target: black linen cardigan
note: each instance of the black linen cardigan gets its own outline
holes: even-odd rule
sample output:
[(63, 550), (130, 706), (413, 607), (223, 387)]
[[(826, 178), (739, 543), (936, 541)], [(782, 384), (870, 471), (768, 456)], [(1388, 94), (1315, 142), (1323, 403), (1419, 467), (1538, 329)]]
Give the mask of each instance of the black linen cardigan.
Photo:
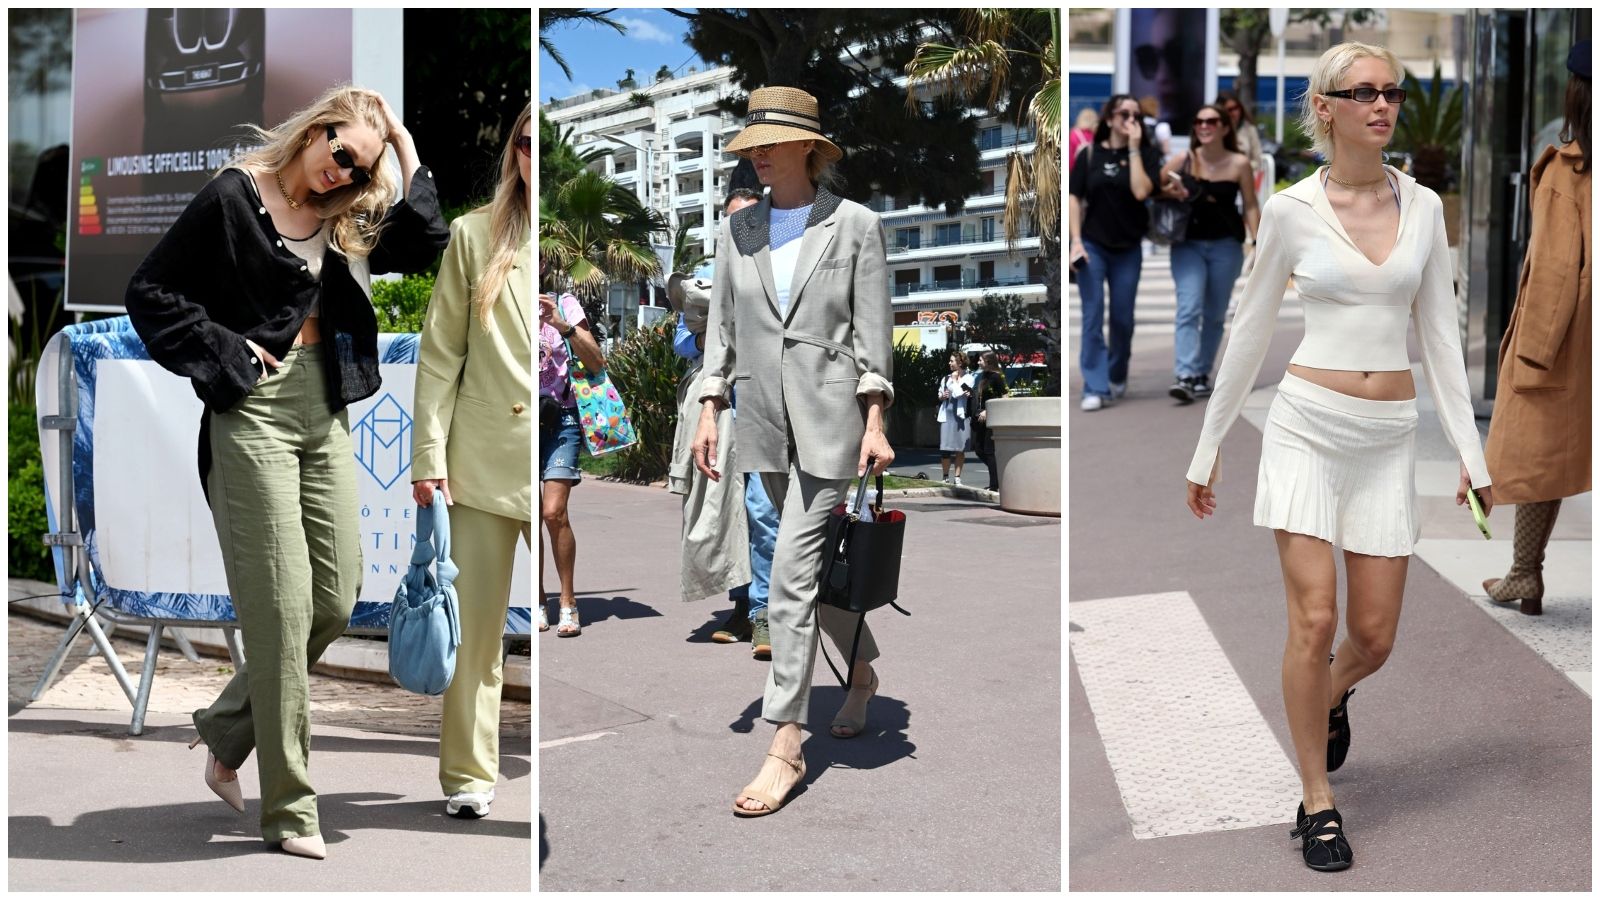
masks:
[[(320, 280), (311, 276), (304, 261), (287, 248), (242, 170), (228, 168), (206, 183), (133, 274), (124, 300), (132, 324), (154, 361), (170, 371), (188, 378), (205, 407), (200, 438), (200, 473), (203, 487), (209, 470), (209, 413), (228, 411), (252, 391), (260, 374), (246, 337), (280, 358), (287, 354), (314, 302), (318, 301), (328, 401), (335, 412), (376, 392), (380, 385), (376, 318), (370, 299), (342, 256), (330, 248), (324, 255)], [(424, 272), (446, 245), (449, 237), (430, 170), (419, 166), (412, 178), (409, 193), (386, 212), (375, 249), (367, 256), (370, 274)]]

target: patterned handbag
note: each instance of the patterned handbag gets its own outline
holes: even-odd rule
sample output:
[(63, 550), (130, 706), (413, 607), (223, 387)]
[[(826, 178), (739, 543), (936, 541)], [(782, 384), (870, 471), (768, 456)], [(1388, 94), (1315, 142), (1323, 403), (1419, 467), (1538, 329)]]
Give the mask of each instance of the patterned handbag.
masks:
[(569, 378), (578, 404), (580, 422), (586, 448), (591, 456), (598, 456), (622, 450), (639, 442), (637, 433), (628, 415), (625, 404), (603, 369), (591, 375), (572, 349), (569, 341), (565, 341), (567, 349)]

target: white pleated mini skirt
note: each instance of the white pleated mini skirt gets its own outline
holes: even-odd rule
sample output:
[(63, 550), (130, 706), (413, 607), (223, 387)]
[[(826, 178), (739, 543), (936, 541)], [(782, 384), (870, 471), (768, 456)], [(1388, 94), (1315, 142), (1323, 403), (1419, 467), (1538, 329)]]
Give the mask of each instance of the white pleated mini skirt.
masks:
[(1318, 537), (1354, 553), (1386, 557), (1409, 556), (1420, 534), (1414, 478), (1417, 413), (1415, 400), (1380, 401), (1348, 396), (1287, 373), (1270, 408), (1264, 432), (1254, 516), (1255, 525)]

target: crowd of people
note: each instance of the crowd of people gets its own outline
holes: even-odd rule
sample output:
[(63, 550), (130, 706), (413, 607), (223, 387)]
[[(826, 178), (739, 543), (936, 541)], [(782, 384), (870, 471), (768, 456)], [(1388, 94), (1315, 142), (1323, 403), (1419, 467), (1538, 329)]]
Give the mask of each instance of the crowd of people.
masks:
[(1189, 147), (1182, 153), (1171, 152), (1171, 125), (1158, 119), (1155, 98), (1113, 95), (1098, 114), (1087, 108), (1080, 113), (1069, 141), (1069, 265), (1083, 305), (1079, 365), (1084, 384), (1080, 407), (1085, 411), (1102, 410), (1125, 395), (1134, 328), (1136, 299), (1150, 232), (1150, 201), (1167, 200), (1184, 204), (1186, 229), (1171, 245), (1170, 266), (1176, 289), (1174, 381), (1168, 392), (1183, 405), (1211, 395), (1210, 379), (1233, 288), (1254, 245), (1259, 216), (1257, 196), (1262, 144), (1246, 109), (1231, 92), (1219, 92), (1216, 101), (1199, 107), (1191, 124)]

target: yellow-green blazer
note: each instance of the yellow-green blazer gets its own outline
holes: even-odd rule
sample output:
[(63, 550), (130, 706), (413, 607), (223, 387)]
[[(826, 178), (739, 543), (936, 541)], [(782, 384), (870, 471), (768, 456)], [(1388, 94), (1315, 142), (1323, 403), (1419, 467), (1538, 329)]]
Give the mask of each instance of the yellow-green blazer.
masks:
[(450, 224), (450, 237), (421, 331), (414, 399), (413, 480), (447, 478), (452, 500), (493, 514), (532, 522), (531, 456), (534, 421), (537, 415), (532, 381), (532, 312), (531, 243), (524, 243), (493, 307), (488, 328), (481, 323), (470, 289), (488, 262), (491, 249), (491, 218), (486, 208), (460, 216)]

